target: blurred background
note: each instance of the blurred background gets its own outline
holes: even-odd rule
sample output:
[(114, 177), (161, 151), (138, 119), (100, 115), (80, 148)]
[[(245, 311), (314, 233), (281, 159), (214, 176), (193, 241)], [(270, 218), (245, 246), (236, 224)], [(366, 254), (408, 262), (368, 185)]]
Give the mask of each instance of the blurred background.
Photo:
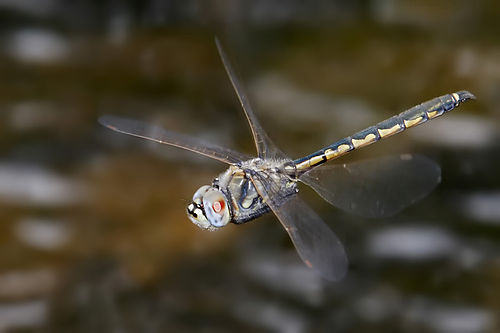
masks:
[[(356, 1), (136, 0), (120, 1), (0, 0), (0, 332), (255, 332), (492, 332), (500, 330), (500, 167), (499, 125), (500, 113), (500, 5), (497, 1), (363, 0)], [(195, 190), (225, 169), (225, 165), (173, 148), (149, 143), (109, 131), (97, 124), (98, 116), (111, 113), (139, 119), (248, 153), (255, 152), (249, 130), (216, 51), (214, 37), (219, 36), (248, 91), (255, 110), (273, 140), (295, 159), (433, 97), (466, 88), (478, 97), (445, 116), (349, 155), (340, 162), (401, 153), (419, 153), (433, 159), (442, 166), (442, 183), (426, 198), (393, 218), (368, 220), (341, 212), (304, 187), (301, 195), (342, 239), (350, 260), (350, 270), (344, 281), (332, 283), (319, 278), (300, 261), (283, 229), (272, 215), (241, 226), (231, 225), (216, 233), (203, 232), (187, 220), (185, 209)]]

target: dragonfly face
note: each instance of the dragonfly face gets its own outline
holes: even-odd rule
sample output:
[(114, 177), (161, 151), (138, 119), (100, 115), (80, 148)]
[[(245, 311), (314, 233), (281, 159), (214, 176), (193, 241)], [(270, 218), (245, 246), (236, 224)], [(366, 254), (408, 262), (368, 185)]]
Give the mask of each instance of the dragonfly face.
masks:
[(213, 231), (226, 225), (230, 222), (231, 218), (227, 199), (224, 193), (214, 186), (204, 185), (196, 191), (193, 197), (193, 201), (187, 206), (187, 214), (189, 219), (200, 228)]

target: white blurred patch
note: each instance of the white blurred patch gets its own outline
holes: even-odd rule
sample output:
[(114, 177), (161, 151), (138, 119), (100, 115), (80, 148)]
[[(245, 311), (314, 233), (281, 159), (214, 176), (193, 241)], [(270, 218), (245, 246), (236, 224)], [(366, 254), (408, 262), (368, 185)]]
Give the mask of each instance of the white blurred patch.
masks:
[(464, 306), (440, 304), (424, 299), (419, 298), (411, 302), (405, 316), (407, 320), (418, 323), (436, 332), (450, 333), (448, 332), (458, 333), (491, 332), (494, 325), (494, 315), (489, 311), (485, 309), (463, 305)]
[(51, 126), (58, 121), (58, 115), (55, 106), (47, 102), (39, 101), (24, 101), (13, 105), (9, 109), (9, 117), (10, 127), (16, 130), (23, 131), (37, 129)]
[(54, 271), (47, 269), (37, 269), (39, 270), (21, 271), (11, 271), (0, 274), (0, 297), (4, 299), (6, 298), (15, 299), (44, 296), (52, 291), (55, 287), (57, 283), (57, 277)]
[(460, 50), (456, 53), (456, 57), (455, 68), (457, 75), (463, 77), (471, 77), (475, 75), (477, 70), (478, 58), (476, 54), (473, 49), (467, 48), (463, 48), (465, 49)]
[(0, 332), (10, 331), (17, 329), (35, 328), (44, 324), (48, 315), (48, 305), (46, 301), (38, 300), (34, 301), (9, 303), (0, 304)]
[(372, 15), (378, 22), (385, 23), (390, 23), (394, 22), (397, 17), (398, 12), (397, 9), (397, 1), (391, 0), (375, 0), (370, 2), (370, 7)]
[(459, 209), (460, 209), (469, 217), (485, 223), (500, 225), (500, 192), (492, 192), (488, 193), (475, 193), (467, 195), (462, 196), (459, 201), (460, 201)]
[(108, 31), (108, 35), (111, 43), (118, 45), (123, 44), (126, 40), (129, 34), (130, 27), (130, 23), (131, 19), (129, 14), (123, 10), (117, 10), (115, 14), (111, 18), (109, 22)]
[(360, 317), (369, 322), (380, 322), (398, 313), (401, 308), (402, 302), (401, 296), (398, 291), (390, 287), (386, 286), (372, 291), (355, 302), (355, 309)]
[(472, 271), (477, 270), (479, 266), (489, 259), (487, 257), (488, 252), (492, 252), (492, 256), (496, 257), (498, 251), (494, 250), (486, 249), (479, 247), (475, 246), (463, 246), (463, 244), (461, 248), (452, 258), (461, 268)]
[(305, 317), (302, 312), (290, 308), (282, 304), (270, 302), (267, 300), (260, 300), (252, 299), (242, 300), (240, 299), (233, 307), (236, 316), (242, 320), (249, 323), (253, 326), (259, 326), (273, 332), (294, 333), (308, 332), (307, 328), (308, 324)]
[(7, 40), (6, 48), (11, 57), (12, 57), (19, 61), (31, 63), (55, 63), (62, 60), (68, 55), (70, 47), (68, 41), (60, 35), (47, 30), (37, 29), (25, 29), (13, 33)]
[(360, 100), (341, 98), (337, 98), (333, 99), (325, 95), (309, 92), (302, 89), (283, 77), (275, 74), (268, 74), (253, 81), (250, 88), (252, 93), (260, 109), (265, 110), (272, 110), (272, 114), (280, 119), (280, 123), (285, 123), (286, 128), (301, 129), (305, 126), (304, 122), (309, 122), (314, 125), (320, 122), (326, 131), (330, 132), (331, 128), (353, 128), (358, 129), (361, 124), (371, 124), (376, 121), (375, 114), (371, 108)]
[(81, 201), (85, 196), (85, 191), (82, 185), (75, 181), (63, 177), (43, 168), (24, 165), (4, 164), (0, 164), (0, 201), (13, 204), (28, 205), (56, 206), (74, 204)]
[(15, 227), (15, 233), (20, 240), (26, 244), (32, 247), (44, 250), (52, 250), (57, 249), (65, 245), (69, 242), (71, 235), (71, 231), (68, 226), (64, 222), (45, 219), (29, 218), (18, 222)]
[(474, 49), (469, 46), (465, 46), (455, 52), (456, 59), (455, 60), (455, 69), (457, 74), (464, 77), (472, 77), (481, 78), (480, 82), (483, 87), (483, 92), (487, 92), (492, 85), (495, 85), (500, 77), (500, 63), (498, 60), (500, 56), (500, 52), (499, 48), (483, 49), (480, 51)]
[(432, 123), (427, 126), (419, 126), (417, 129), (409, 131), (409, 134), (417, 140), (436, 146), (437, 145), (454, 148), (480, 148), (494, 143), (500, 132), (498, 126), (490, 120), (474, 116), (460, 114), (458, 109), (450, 112), (458, 112), (451, 117), (447, 117), (443, 119), (432, 120)]
[(321, 277), (301, 262), (295, 255), (291, 256), (281, 255), (269, 253), (259, 255), (254, 253), (250, 254), (242, 261), (243, 269), (247, 275), (261, 284), (273, 290), (293, 296), (312, 305), (317, 305), (321, 303), (324, 298), (324, 285)]
[(380, 258), (391, 259), (419, 261), (430, 260), (445, 257), (454, 253), (458, 246), (458, 240), (452, 235), (444, 230), (435, 227), (417, 226), (398, 226), (381, 230), (374, 233), (369, 237), (368, 244), (368, 250), (369, 254)]

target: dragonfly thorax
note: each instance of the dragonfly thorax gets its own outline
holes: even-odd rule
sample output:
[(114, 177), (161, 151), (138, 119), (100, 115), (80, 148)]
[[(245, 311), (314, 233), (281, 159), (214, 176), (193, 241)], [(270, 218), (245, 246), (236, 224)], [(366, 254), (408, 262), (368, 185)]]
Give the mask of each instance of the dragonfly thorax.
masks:
[(265, 198), (261, 197), (261, 193), (268, 193), (274, 189), (280, 196), (273, 199), (285, 198), (296, 193), (296, 181), (287, 174), (283, 168), (287, 161), (279, 160), (265, 160), (257, 158), (243, 162), (240, 166), (233, 165), (215, 179), (214, 184), (225, 194), (230, 206), (230, 211), (233, 223), (239, 224), (247, 222), (256, 218), (270, 211)]

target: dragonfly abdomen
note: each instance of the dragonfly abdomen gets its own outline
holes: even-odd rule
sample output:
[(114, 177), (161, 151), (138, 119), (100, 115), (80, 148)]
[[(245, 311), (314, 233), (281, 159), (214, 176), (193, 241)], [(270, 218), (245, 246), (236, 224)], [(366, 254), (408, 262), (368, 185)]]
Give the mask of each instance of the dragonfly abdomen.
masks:
[(336, 158), (340, 157), (353, 150), (369, 145), (382, 139), (393, 135), (437, 117), (458, 107), (461, 103), (470, 99), (475, 99), (474, 95), (467, 91), (461, 91), (441, 96), (425, 102), (381, 122), (340, 140), (308, 156), (298, 159), (294, 161), (298, 172), (302, 173), (314, 167)]

